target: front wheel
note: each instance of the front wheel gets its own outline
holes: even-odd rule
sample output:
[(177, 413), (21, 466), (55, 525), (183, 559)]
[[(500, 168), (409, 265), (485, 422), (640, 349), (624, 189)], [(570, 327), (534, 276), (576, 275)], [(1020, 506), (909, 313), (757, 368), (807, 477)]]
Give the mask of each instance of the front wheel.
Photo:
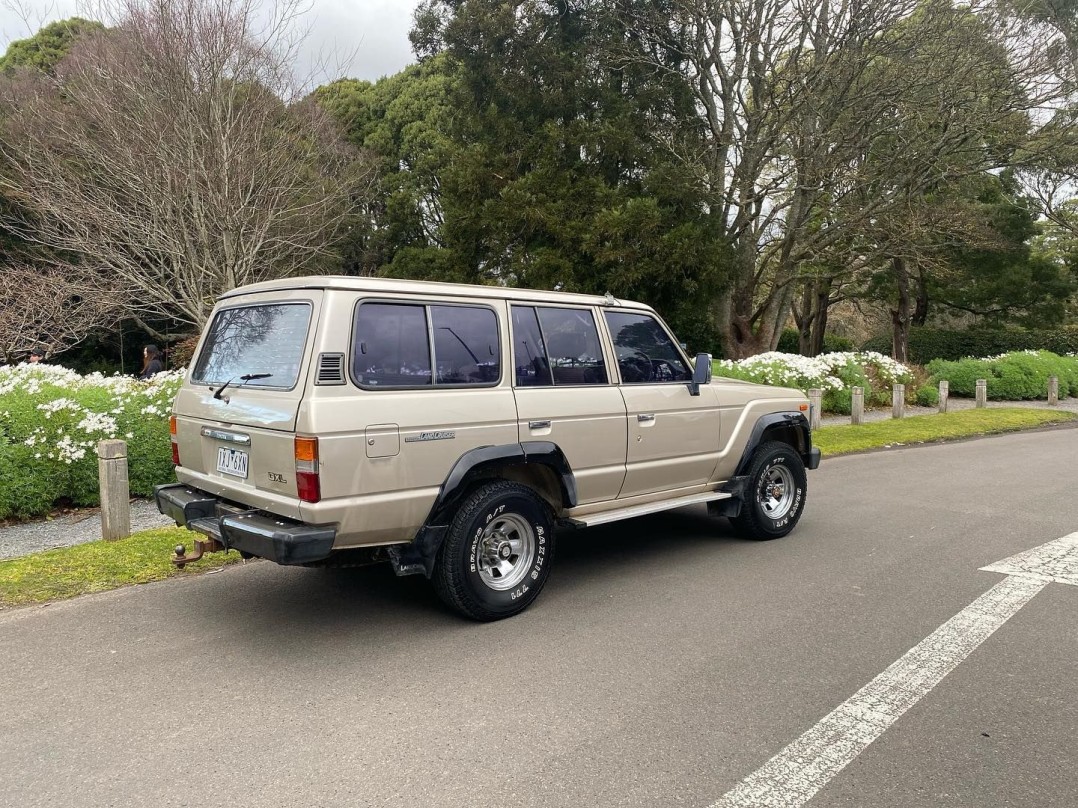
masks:
[(792, 446), (780, 442), (769, 442), (761, 445), (755, 452), (748, 476), (748, 482), (739, 515), (731, 520), (738, 531), (753, 539), (762, 540), (780, 538), (790, 533), (796, 525), (803, 511), (807, 490), (807, 475), (801, 458)]
[(493, 621), (517, 614), (533, 602), (548, 578), (554, 550), (554, 534), (549, 508), (531, 489), (518, 483), (499, 481), (480, 486), (464, 501), (454, 515), (437, 559), (432, 579), (437, 593), (445, 603), (464, 615), (480, 621)]

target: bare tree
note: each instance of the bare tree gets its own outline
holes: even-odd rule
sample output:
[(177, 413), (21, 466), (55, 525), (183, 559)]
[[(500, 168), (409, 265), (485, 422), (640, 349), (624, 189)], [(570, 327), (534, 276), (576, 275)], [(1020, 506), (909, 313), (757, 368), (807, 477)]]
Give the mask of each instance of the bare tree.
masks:
[(1007, 10), (990, 3), (955, 6), (945, 0), (878, 0), (868, 3), (835, 0), (670, 0), (661, 13), (632, 16), (630, 42), (642, 41), (654, 67), (681, 73), (696, 96), (696, 116), (661, 130), (669, 146), (709, 189), (709, 211), (733, 249), (731, 282), (713, 306), (727, 356), (741, 357), (774, 347), (807, 266), (838, 265), (861, 256), (858, 234), (889, 210), (904, 207), (941, 180), (1012, 164), (1016, 150), (1028, 140), (1028, 111), (1046, 103), (1056, 90), (1040, 80), (1050, 53), (1043, 37), (1009, 28)]
[(99, 288), (97, 279), (86, 279), (81, 272), (71, 272), (70, 268), (17, 262), (0, 267), (0, 333), (0, 358), (9, 365), (24, 360), (33, 349), (41, 349), (49, 355), (59, 354), (75, 346), (95, 331), (113, 326), (122, 313), (120, 298)]
[(102, 286), (120, 290), (130, 313), (173, 317), (198, 327), (219, 294), (237, 286), (317, 268), (348, 217), (355, 195), (364, 193), (367, 171), (360, 155), (344, 143), (330, 119), (295, 87), (290, 70), (296, 44), (299, 0), (284, 0), (266, 9), (255, 0), (105, 0), (95, 14), (113, 27), (80, 40), (51, 77), (24, 71), (3, 79), (0, 191), (18, 203), (7, 226), (24, 241), (72, 257), (70, 266), (96, 273)]

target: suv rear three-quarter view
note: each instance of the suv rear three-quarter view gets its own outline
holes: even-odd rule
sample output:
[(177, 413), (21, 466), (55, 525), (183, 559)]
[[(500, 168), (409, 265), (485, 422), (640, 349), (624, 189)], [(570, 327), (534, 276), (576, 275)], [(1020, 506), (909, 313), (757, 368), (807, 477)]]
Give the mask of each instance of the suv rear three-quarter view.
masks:
[(807, 400), (799, 391), (711, 378), (710, 356), (690, 360), (659, 316), (646, 305), (604, 297), (515, 289), (364, 278), (314, 277), (264, 283), (229, 292), (216, 305), (174, 406), (172, 437), (178, 483), (157, 489), (158, 509), (201, 535), (193, 555), (178, 547), (174, 563), (189, 564), (206, 552), (228, 549), (290, 565), (390, 563), (398, 574), (425, 574), (445, 603), (473, 619), (492, 620), (515, 614), (533, 602), (549, 576), (558, 528), (583, 527), (692, 504), (731, 518), (740, 533), (755, 538), (776, 538), (792, 531), (804, 510), (808, 469), (820, 463), (806, 420)]

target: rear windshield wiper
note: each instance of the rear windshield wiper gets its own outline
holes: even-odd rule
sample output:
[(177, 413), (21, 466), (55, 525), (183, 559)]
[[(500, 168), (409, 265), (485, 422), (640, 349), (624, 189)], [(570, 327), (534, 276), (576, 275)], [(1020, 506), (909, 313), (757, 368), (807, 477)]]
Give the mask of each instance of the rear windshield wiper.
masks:
[[(253, 380), (272, 377), (273, 373), (255, 373), (251, 374), (246, 374), (239, 377), (242, 383), (241, 385)], [(232, 383), (236, 377), (232, 377), (214, 392), (213, 398), (220, 400), (224, 392)]]

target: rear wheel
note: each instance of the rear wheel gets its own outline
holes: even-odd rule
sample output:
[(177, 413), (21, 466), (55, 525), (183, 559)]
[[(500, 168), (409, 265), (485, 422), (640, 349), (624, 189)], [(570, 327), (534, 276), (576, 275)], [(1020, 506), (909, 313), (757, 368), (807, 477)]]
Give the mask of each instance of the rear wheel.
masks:
[(492, 621), (517, 614), (533, 602), (548, 578), (554, 547), (552, 519), (546, 503), (531, 489), (518, 483), (500, 481), (483, 485), (468, 496), (455, 513), (437, 558), (432, 578), (437, 593), (445, 603), (464, 615), (480, 621)]
[(736, 529), (750, 538), (761, 540), (780, 538), (790, 533), (796, 525), (803, 511), (807, 490), (807, 477), (804, 465), (797, 451), (787, 443), (768, 442), (761, 445), (755, 453), (748, 474), (748, 482), (739, 515), (731, 520)]

